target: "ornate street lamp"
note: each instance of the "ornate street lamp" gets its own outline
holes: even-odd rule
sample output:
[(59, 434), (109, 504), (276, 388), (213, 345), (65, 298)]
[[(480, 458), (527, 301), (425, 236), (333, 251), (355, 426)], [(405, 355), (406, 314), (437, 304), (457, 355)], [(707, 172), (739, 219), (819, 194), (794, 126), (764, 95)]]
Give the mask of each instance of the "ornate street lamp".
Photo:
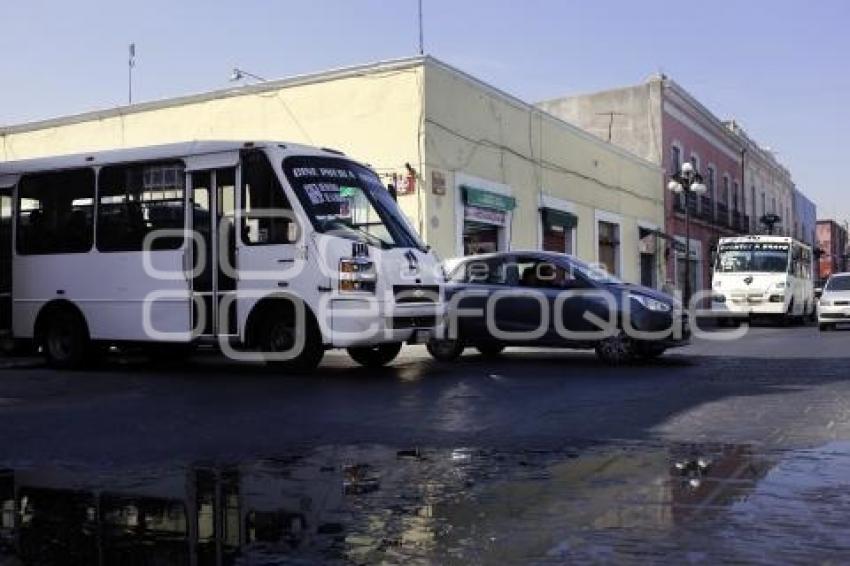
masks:
[(764, 215), (760, 218), (760, 222), (766, 227), (768, 235), (773, 235), (774, 229), (775, 224), (781, 224), (782, 220), (780, 216), (774, 213), (769, 213)]
[(703, 183), (702, 177), (694, 168), (691, 162), (686, 162), (680, 166), (680, 171), (672, 176), (667, 188), (676, 195), (684, 193), (685, 197), (685, 234), (686, 238), (685, 247), (685, 280), (682, 299), (685, 306), (689, 309), (691, 294), (691, 272), (690, 249), (690, 208), (689, 203), (691, 193), (697, 196), (704, 194), (708, 189)]

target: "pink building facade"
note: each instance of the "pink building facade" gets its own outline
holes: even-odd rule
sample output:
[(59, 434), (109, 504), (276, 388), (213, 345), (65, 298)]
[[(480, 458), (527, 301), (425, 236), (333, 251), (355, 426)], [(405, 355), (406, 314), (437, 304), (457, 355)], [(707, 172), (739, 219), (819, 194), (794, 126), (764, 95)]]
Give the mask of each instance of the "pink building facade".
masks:
[(746, 197), (742, 188), (742, 145), (721, 121), (672, 81), (666, 81), (662, 92), (661, 132), (662, 164), (668, 179), (680, 169), (682, 163), (689, 161), (701, 175), (708, 190), (703, 196), (692, 195), (689, 202), (682, 196), (665, 191), (666, 230), (681, 244), (668, 255), (668, 283), (679, 290), (684, 288), (686, 259), (681, 245), (685, 242), (686, 228), (685, 210), (688, 206), (690, 218), (691, 289), (698, 290), (711, 288), (712, 262), (719, 238), (748, 232), (750, 225)]

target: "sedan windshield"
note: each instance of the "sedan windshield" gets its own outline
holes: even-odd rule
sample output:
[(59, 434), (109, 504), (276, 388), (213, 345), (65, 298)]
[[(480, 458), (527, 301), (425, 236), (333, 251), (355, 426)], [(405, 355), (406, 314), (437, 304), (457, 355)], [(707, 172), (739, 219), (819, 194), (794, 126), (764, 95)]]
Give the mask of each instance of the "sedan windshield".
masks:
[(745, 242), (743, 243), (733, 243), (721, 245), (718, 253), (715, 271), (724, 273), (751, 272), (784, 273), (788, 271), (790, 245), (781, 243)]
[(850, 276), (838, 276), (836, 277), (831, 277), (828, 281), (825, 290), (833, 292), (850, 291)]
[(298, 156), (285, 159), (283, 164), (284, 173), (317, 231), (362, 242), (382, 248), (411, 247), (425, 249), (424, 245), (410, 226), (395, 202), (374, 171), (345, 159), (313, 156)]

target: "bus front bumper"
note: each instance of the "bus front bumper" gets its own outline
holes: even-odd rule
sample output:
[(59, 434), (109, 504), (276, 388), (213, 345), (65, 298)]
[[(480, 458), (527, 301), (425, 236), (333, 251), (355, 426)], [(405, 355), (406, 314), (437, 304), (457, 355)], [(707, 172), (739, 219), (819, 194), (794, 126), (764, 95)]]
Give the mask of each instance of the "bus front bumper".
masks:
[(724, 302), (713, 301), (711, 305), (712, 314), (733, 316), (738, 315), (760, 314), (767, 315), (784, 315), (787, 311), (787, 300), (783, 297), (782, 302), (771, 302), (768, 297), (757, 298), (729, 298), (728, 296)]
[(343, 348), (401, 342), (411, 344), (426, 343), (435, 333), (444, 316), (445, 309), (443, 303), (432, 303), (412, 305), (402, 305), (353, 299), (340, 299), (331, 301), (331, 317), (329, 328), (323, 329), (326, 333), (325, 342), (336, 348)]

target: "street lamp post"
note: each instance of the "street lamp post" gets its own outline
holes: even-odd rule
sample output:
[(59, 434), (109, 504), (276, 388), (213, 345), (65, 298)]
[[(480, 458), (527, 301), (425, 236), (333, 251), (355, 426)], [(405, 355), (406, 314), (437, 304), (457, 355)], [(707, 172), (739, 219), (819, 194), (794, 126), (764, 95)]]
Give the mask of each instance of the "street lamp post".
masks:
[(680, 166), (680, 171), (672, 176), (667, 188), (676, 195), (684, 193), (685, 197), (685, 278), (682, 301), (686, 308), (689, 308), (691, 295), (691, 272), (690, 249), (690, 212), (689, 201), (691, 193), (697, 196), (705, 193), (708, 189), (702, 182), (702, 178), (690, 162), (686, 162)]

